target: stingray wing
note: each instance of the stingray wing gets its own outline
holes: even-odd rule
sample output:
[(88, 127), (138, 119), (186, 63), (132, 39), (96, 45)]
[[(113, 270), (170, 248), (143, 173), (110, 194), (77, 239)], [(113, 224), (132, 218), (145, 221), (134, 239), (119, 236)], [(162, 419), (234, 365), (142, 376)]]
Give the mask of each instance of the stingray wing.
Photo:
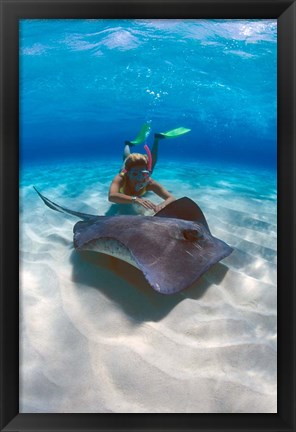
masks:
[(154, 215), (154, 217), (159, 217), (174, 218), (201, 223), (209, 230), (209, 228), (205, 217), (202, 211), (198, 205), (188, 197), (184, 197), (179, 199), (172, 202), (165, 207)]
[(138, 266), (153, 289), (164, 294), (171, 294), (183, 290), (191, 285), (206, 271), (213, 265), (230, 254), (232, 250), (228, 245), (212, 236), (203, 224), (171, 218), (164, 218), (129, 216), (115, 216), (111, 218), (105, 217), (93, 221), (79, 222), (74, 226), (74, 245), (79, 250), (93, 250), (94, 243), (111, 239), (115, 239), (129, 249), (131, 254)]

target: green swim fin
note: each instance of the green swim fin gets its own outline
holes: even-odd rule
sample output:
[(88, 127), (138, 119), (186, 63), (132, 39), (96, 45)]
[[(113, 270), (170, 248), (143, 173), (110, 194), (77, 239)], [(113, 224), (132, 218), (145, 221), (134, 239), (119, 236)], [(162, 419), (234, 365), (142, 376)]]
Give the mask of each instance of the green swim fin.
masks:
[(156, 136), (158, 136), (164, 138), (170, 138), (177, 137), (186, 133), (192, 130), (187, 128), (181, 127), (165, 132), (156, 134)]
[(137, 136), (133, 141), (126, 141), (126, 143), (134, 145), (142, 144), (147, 138), (151, 129), (150, 125), (146, 123), (142, 125), (142, 127)]

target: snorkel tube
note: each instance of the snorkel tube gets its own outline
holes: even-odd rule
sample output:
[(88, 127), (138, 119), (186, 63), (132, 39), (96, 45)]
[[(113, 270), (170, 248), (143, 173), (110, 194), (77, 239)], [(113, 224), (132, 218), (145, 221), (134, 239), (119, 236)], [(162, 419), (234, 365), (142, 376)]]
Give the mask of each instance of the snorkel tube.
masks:
[(145, 143), (144, 148), (146, 151), (148, 158), (148, 160), (147, 167), (150, 172), (152, 171), (152, 156), (149, 148), (147, 144), (146, 145)]

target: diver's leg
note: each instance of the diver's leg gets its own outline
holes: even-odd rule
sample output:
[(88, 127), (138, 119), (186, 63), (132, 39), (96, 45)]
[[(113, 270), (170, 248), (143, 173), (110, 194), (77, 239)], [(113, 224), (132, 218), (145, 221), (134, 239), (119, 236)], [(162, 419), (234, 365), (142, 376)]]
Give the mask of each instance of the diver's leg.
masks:
[(154, 137), (154, 140), (151, 152), (152, 160), (152, 171), (153, 171), (157, 161), (158, 155), (158, 146), (159, 142), (158, 138)]
[(123, 155), (123, 160), (125, 160), (131, 153), (131, 148), (130, 150), (131, 145), (129, 141), (125, 141), (125, 145)]
[(154, 136), (154, 140), (151, 152), (152, 160), (152, 172), (156, 164), (158, 157), (158, 151), (159, 139), (163, 139), (164, 137), (159, 134), (156, 133)]
[[(125, 141), (125, 145), (123, 153), (123, 161), (125, 161), (125, 160), (131, 153), (130, 146), (132, 145), (128, 142), (130, 141)], [(124, 168), (124, 162), (123, 164), (119, 172), (121, 172)]]

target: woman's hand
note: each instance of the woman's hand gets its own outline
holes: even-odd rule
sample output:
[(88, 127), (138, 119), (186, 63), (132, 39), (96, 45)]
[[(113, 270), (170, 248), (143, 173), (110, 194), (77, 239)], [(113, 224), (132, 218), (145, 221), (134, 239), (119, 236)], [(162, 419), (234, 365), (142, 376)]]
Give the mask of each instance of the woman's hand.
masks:
[(169, 204), (174, 201), (175, 201), (175, 198), (174, 197), (170, 197), (158, 205), (156, 206), (155, 211), (158, 212), (164, 208)]
[(155, 206), (155, 212), (157, 212), (161, 210), (169, 204), (175, 200), (174, 196), (163, 187), (162, 185), (155, 181), (151, 179), (150, 183), (147, 188), (148, 191), (152, 191), (165, 200), (160, 203), (160, 204)]
[(156, 211), (157, 206), (149, 200), (137, 197), (136, 199), (136, 203), (137, 203), (143, 206), (144, 208), (151, 209), (154, 211)]
[(160, 204), (156, 206), (155, 207), (155, 212), (158, 212), (163, 209), (166, 205), (163, 203)]

